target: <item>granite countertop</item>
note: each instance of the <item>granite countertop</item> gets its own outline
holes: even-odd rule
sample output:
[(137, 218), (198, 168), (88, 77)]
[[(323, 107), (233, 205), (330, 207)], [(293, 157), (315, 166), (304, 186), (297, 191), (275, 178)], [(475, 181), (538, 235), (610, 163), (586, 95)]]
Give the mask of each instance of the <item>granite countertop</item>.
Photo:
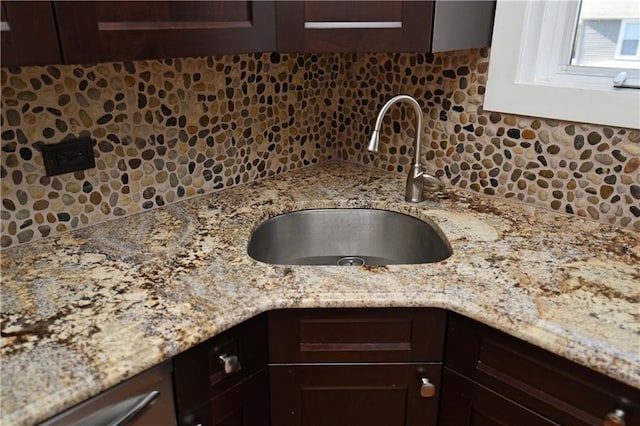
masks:
[[(404, 176), (339, 162), (331, 162), (182, 202), (174, 205), (3, 251), (1, 294), (1, 424), (30, 424), (41, 421), (257, 314), (278, 307), (358, 307), (427, 306), (451, 309), (640, 389), (640, 234), (634, 232), (451, 188), (448, 199), (431, 199), (417, 205), (403, 202)], [(438, 264), (363, 267), (267, 265), (253, 260), (245, 252), (251, 230), (264, 219), (284, 212), (315, 207), (366, 207), (399, 211), (436, 224), (449, 239), (454, 255)]]

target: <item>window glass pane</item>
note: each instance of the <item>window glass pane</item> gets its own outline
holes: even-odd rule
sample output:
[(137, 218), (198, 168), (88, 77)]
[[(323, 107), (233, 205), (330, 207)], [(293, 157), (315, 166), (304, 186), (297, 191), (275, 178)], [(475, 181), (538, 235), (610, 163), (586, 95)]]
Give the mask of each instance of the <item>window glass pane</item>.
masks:
[(620, 53), (622, 55), (636, 55), (638, 46), (638, 40), (624, 40), (622, 43)]
[(624, 21), (623, 24), (624, 29), (624, 33), (622, 38), (620, 50), (620, 55), (626, 55), (633, 56), (638, 55), (638, 47), (640, 35), (640, 22)]
[(613, 0), (609, 1), (597, 0), (582, 0), (581, 4), (576, 33), (574, 39), (571, 61), (571, 65), (594, 67), (632, 68), (640, 69), (640, 54), (638, 50), (640, 35), (640, 0)]
[(640, 22), (633, 22), (629, 21), (631, 22), (627, 22), (625, 26), (624, 37), (625, 40), (638, 40), (640, 37)]

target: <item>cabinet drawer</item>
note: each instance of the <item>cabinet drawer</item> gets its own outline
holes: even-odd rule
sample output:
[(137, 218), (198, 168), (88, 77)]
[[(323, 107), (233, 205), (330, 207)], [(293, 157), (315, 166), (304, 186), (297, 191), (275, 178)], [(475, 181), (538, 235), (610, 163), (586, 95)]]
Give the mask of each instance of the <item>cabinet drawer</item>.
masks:
[[(177, 408), (179, 415), (191, 410), (220, 393), (234, 386), (247, 377), (267, 366), (267, 344), (266, 323), (264, 315), (260, 315), (220, 334), (173, 358)], [(220, 356), (236, 356), (241, 368), (233, 372), (225, 371), (225, 366)]]
[(458, 315), (450, 314), (446, 353), (446, 366), (472, 380), (557, 423), (577, 425), (599, 425), (607, 414), (619, 409), (625, 412), (627, 424), (640, 424), (640, 391), (617, 381), (508, 335)]
[[(436, 424), (438, 408), (441, 369), (442, 363), (428, 364), (390, 364), (290, 365), (270, 366), (270, 372), (272, 407), (272, 426), (342, 426), (365, 425), (371, 426), (414, 425), (428, 426)], [(422, 378), (428, 379), (435, 388), (435, 393), (428, 396), (421, 396)]]
[(443, 354), (446, 312), (438, 309), (383, 308), (385, 309), (305, 309), (274, 311), (270, 312), (268, 320), (270, 337), (269, 358), (270, 363), (310, 362), (418, 362), (441, 361)]

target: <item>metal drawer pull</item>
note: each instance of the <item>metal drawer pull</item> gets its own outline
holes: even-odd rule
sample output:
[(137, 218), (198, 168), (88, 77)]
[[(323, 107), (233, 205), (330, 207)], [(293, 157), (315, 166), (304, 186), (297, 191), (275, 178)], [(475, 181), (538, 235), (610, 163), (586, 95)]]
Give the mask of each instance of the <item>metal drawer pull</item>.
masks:
[(231, 355), (221, 354), (218, 358), (223, 365), (224, 363), (224, 369), (226, 374), (231, 374), (236, 372), (242, 369), (241, 363), (236, 355)]
[(124, 426), (131, 420), (153, 404), (157, 399), (160, 395), (160, 391), (153, 391), (141, 397), (140, 397), (128, 411), (118, 416), (118, 417), (108, 424), (108, 426)]
[(436, 390), (435, 385), (430, 382), (428, 378), (422, 378), (421, 381), (422, 383), (420, 389), (420, 396), (424, 398), (430, 398), (434, 396), (436, 392)]
[(356, 21), (338, 21), (328, 22), (308, 21), (304, 23), (304, 29), (319, 29), (323, 30), (330, 29), (372, 29), (395, 28), (402, 28), (402, 21), (376, 21), (372, 22)]
[(603, 420), (602, 426), (626, 426), (625, 416), (625, 412), (621, 409), (616, 409), (615, 411), (606, 415)]

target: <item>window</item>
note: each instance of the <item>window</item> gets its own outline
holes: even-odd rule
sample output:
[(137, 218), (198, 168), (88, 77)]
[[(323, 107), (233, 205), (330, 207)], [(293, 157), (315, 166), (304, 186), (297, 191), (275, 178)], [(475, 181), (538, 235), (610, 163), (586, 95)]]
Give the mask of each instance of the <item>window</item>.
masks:
[(484, 109), (493, 111), (633, 128), (640, 128), (640, 90), (613, 88), (613, 80), (622, 71), (628, 72), (626, 84), (637, 84), (640, 74), (640, 60), (638, 56), (640, 24), (640, 4), (637, 0), (529, 1), (497, 0), (493, 40)]
[(572, 65), (589, 67), (593, 66), (619, 68), (637, 68), (640, 61), (638, 52), (640, 29), (640, 2), (636, 0), (615, 0), (611, 2), (599, 0), (582, 0), (579, 4), (579, 12), (571, 62)]
[(619, 38), (617, 44), (615, 58), (621, 60), (633, 60), (640, 61), (640, 20), (623, 20), (619, 34)]

